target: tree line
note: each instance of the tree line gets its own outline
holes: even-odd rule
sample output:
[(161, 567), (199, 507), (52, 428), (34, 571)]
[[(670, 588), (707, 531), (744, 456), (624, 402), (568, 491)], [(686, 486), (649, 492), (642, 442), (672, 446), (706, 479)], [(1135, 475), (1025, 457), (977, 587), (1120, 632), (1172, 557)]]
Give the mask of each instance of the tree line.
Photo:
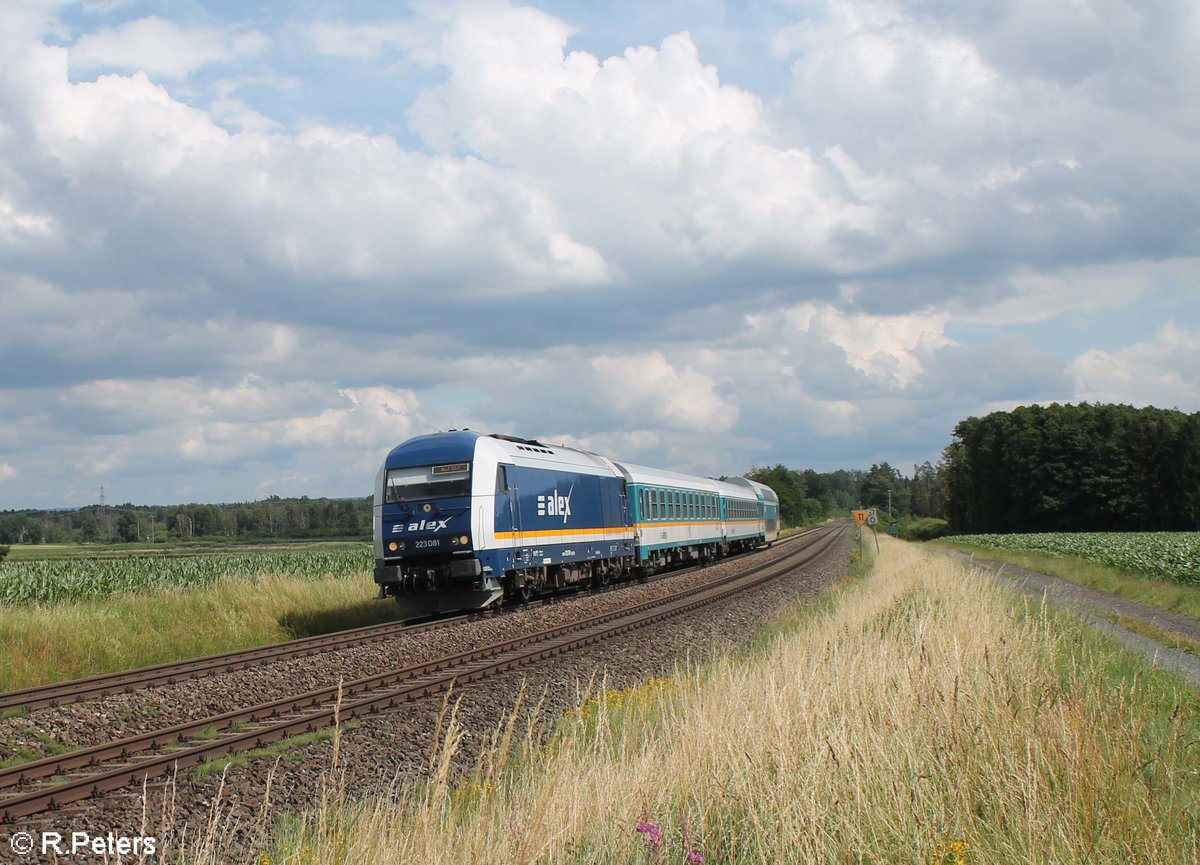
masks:
[(1087, 402), (1076, 405), (1027, 406), (960, 421), (942, 459), (947, 493), (946, 511), (955, 531), (976, 532), (1200, 530), (1200, 413)]
[(779, 464), (769, 468), (757, 468), (745, 476), (769, 486), (780, 496), (780, 520), (784, 526), (798, 526), (832, 517), (844, 517), (853, 509), (875, 507), (884, 520), (889, 510), (895, 519), (914, 517), (938, 518), (944, 515), (946, 493), (940, 467), (927, 462), (914, 466), (910, 477), (885, 461), (871, 465), (869, 470), (843, 470), (821, 473), (811, 469), (795, 470)]
[[(1200, 413), (1085, 402), (1077, 405), (1026, 406), (959, 421), (938, 463), (915, 465), (907, 475), (884, 460), (865, 470), (819, 471), (776, 466), (751, 470), (745, 476), (771, 486), (779, 495), (782, 524), (792, 527), (844, 515), (857, 507), (872, 507), (899, 520), (925, 519), (924, 537), (944, 530), (930, 521), (946, 519), (954, 532), (1200, 530)], [(0, 513), (0, 544), (159, 541), (194, 538), (369, 538), (371, 521), (371, 499), (284, 499), (275, 496), (249, 504), (90, 507), (72, 511), (12, 511)]]
[(0, 544), (160, 542), (202, 538), (251, 540), (321, 538), (369, 538), (371, 521), (371, 499), (283, 498), (273, 496), (256, 502), (227, 504), (190, 504), (171, 506), (99, 505), (73, 510), (28, 510), (0, 512)]

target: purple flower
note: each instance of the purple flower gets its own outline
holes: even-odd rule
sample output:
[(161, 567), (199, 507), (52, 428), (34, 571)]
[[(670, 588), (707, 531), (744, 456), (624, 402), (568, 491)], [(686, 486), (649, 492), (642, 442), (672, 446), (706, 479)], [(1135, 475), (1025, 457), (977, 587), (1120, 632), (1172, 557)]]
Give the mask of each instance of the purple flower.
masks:
[(687, 865), (701, 865), (705, 861), (702, 852), (693, 850), (687, 853), (686, 860)]
[(650, 822), (646, 820), (637, 822), (636, 831), (645, 835), (645, 842), (652, 852), (657, 853), (662, 849), (663, 839), (661, 827), (659, 824)]

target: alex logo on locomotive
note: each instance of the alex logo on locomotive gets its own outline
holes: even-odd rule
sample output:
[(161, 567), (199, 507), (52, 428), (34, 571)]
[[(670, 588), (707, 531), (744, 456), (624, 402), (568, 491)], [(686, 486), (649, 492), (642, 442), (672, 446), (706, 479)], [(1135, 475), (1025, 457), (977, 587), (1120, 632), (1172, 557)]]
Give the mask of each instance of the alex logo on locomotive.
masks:
[(573, 484), (566, 496), (560, 495), (556, 487), (551, 495), (538, 495), (537, 500), (537, 516), (562, 516), (564, 525), (571, 514), (571, 496), (573, 492)]
[[(436, 532), (448, 526), (449, 519), (435, 519), (418, 521), (407, 524), (407, 531), (427, 531)], [(405, 531), (405, 525), (401, 523), (393, 525), (392, 533), (399, 533)]]

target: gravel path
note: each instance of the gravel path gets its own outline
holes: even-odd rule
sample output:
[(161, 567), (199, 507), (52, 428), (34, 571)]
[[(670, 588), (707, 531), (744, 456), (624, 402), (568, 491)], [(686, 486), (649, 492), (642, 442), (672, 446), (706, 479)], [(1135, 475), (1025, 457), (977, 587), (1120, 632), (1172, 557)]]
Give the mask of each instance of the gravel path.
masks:
[(1031, 595), (1046, 597), (1053, 605), (1074, 611), (1096, 629), (1117, 639), (1123, 644), (1146, 657), (1155, 666), (1176, 671), (1195, 686), (1200, 686), (1200, 657), (1164, 645), (1150, 638), (1131, 631), (1103, 617), (1106, 612), (1142, 622), (1164, 631), (1175, 633), (1200, 642), (1200, 620), (1152, 607), (1090, 587), (1021, 567), (957, 551), (939, 549), (938, 552), (972, 564), (991, 573), (999, 580)]
[[(36, 712), (27, 717), (0, 722), (0, 735), (36, 740), (39, 733), (79, 744), (105, 740), (160, 725), (162, 716), (175, 721), (212, 714), (344, 678), (359, 676), (537, 630), (603, 610), (676, 591), (787, 553), (777, 547), (697, 571), (605, 594), (579, 597), (490, 619), (402, 637), (396, 641), (300, 659), (116, 697)], [(588, 684), (601, 681), (610, 689), (629, 687), (655, 675), (670, 672), (680, 660), (723, 650), (753, 634), (760, 623), (788, 603), (808, 599), (847, 572), (850, 541), (844, 536), (821, 559), (792, 576), (654, 627), (652, 640), (644, 633), (631, 634), (475, 685), (460, 694), (459, 718), (465, 733), (459, 768), (470, 768), (500, 722), (511, 714), (517, 694), (524, 686), (528, 711), (539, 700), (543, 731), (560, 713), (577, 705)], [(332, 758), (332, 743), (326, 740), (292, 751), (280, 761), (258, 760), (197, 783), (183, 776), (173, 783), (152, 783), (143, 791), (129, 791), (0, 828), (0, 845), (12, 831), (87, 831), (94, 834), (154, 835), (162, 843), (196, 838), (198, 831), (211, 825), (216, 806), (222, 844), (254, 851), (261, 842), (264, 793), (270, 779), (270, 813), (305, 809), (318, 799)], [(442, 699), (437, 697), (369, 718), (343, 733), (339, 763), (354, 791), (384, 790), (390, 783), (409, 784), (420, 778), (428, 761)], [(39, 861), (37, 856), (17, 857), (17, 863)]]

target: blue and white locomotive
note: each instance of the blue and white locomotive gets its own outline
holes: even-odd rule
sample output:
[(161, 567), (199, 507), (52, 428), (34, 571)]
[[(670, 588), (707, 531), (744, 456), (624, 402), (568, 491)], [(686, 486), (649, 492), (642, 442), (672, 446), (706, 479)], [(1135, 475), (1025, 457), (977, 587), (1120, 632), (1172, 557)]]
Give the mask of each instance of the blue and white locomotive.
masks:
[(631, 575), (644, 575), (678, 562), (707, 560), (774, 540), (778, 534), (778, 498), (770, 488), (744, 478), (719, 481), (617, 462), (581, 449), (464, 430), (415, 437), (389, 452), (376, 478), (373, 523), (376, 584), (409, 612), (416, 614), (487, 608), (509, 596), (526, 600), (541, 592), (583, 583), (600, 584)]

